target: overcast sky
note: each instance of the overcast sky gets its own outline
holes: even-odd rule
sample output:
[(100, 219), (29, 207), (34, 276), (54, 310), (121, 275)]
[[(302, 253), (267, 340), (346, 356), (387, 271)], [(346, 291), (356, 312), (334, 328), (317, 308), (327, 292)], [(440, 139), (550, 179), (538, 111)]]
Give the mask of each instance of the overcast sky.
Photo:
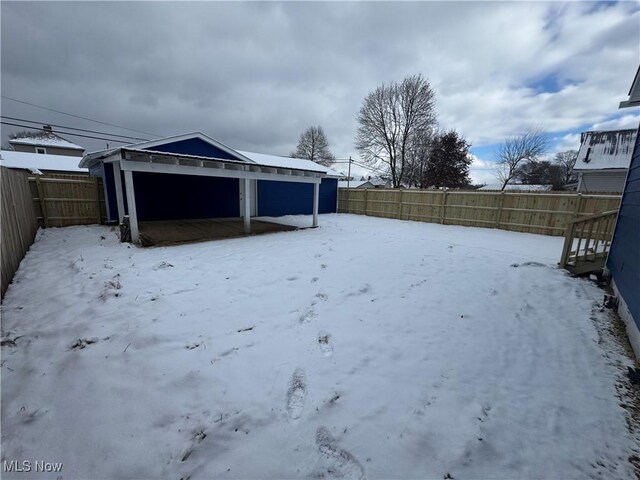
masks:
[[(356, 116), (366, 94), (382, 83), (401, 80), (408, 75), (422, 72), (436, 91), (438, 119), (443, 129), (455, 128), (474, 145), (473, 180), (489, 182), (495, 179), (491, 164), (496, 143), (533, 125), (549, 130), (555, 150), (579, 148), (579, 131), (638, 127), (638, 108), (618, 111), (618, 103), (626, 98), (640, 59), (640, 8), (637, 2), (601, 3), (491, 3), (487, 2), (365, 3), (199, 3), (145, 2), (103, 3), (1, 2), (1, 64), (2, 116), (148, 138), (152, 137), (59, 114), (15, 102), (7, 97), (161, 136), (201, 131), (237, 149), (286, 155), (294, 149), (301, 132), (310, 125), (321, 125), (327, 133), (333, 153), (339, 158), (358, 155), (353, 145), (357, 127)], [(104, 149), (104, 141), (65, 136), (89, 150)], [(2, 126), (2, 143), (16, 127)]]

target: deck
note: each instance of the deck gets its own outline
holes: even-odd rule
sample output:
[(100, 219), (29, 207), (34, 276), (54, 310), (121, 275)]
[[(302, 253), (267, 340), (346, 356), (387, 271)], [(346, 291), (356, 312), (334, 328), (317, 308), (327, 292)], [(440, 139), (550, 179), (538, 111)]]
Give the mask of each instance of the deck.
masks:
[(194, 219), (192, 220), (155, 221), (139, 222), (140, 240), (141, 246), (162, 246), (229, 238), (285, 231), (297, 230), (299, 227), (251, 219), (251, 233), (245, 235), (243, 219)]

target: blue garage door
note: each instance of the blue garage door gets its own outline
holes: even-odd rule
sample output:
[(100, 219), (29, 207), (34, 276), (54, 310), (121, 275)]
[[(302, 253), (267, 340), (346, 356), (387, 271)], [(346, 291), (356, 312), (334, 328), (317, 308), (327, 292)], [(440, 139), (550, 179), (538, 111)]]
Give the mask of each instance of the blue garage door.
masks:
[[(313, 214), (313, 184), (259, 180), (258, 185), (258, 216), (277, 216), (301, 214)], [(319, 213), (335, 213), (337, 209), (337, 180), (324, 178), (320, 184), (319, 199)]]

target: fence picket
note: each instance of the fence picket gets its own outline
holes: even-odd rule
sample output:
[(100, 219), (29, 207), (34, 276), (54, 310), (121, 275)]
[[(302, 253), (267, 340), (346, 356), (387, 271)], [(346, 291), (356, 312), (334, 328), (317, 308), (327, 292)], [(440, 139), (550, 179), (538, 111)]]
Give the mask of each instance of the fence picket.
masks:
[(617, 209), (620, 203), (620, 195), (592, 194), (584, 194), (572, 192), (511, 192), (443, 191), (416, 190), (406, 189), (401, 191), (385, 189), (348, 190), (340, 188), (338, 193), (340, 212), (454, 225), (493, 227), (511, 231), (558, 236), (562, 236), (568, 224), (573, 220), (589, 215)]

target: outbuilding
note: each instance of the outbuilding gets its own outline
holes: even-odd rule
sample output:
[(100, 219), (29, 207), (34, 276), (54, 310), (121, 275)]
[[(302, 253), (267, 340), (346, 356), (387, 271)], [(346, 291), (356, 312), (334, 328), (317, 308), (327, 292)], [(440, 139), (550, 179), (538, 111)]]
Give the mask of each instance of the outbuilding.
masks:
[(573, 171), (578, 174), (578, 184), (577, 191), (582, 192), (614, 192), (618, 193), (623, 191), (637, 135), (637, 129), (628, 129), (613, 131), (592, 131), (581, 133), (581, 145)]
[(205, 219), (236, 221), (241, 218), (245, 235), (252, 232), (252, 217), (312, 214), (312, 226), (318, 226), (318, 214), (337, 211), (337, 179), (328, 168), (307, 160), (237, 151), (202, 133), (196, 132), (91, 153), (84, 156), (79, 166), (89, 169), (91, 175), (103, 177), (109, 219), (120, 223), (128, 215), (132, 241), (139, 244), (142, 229), (151, 222)]

